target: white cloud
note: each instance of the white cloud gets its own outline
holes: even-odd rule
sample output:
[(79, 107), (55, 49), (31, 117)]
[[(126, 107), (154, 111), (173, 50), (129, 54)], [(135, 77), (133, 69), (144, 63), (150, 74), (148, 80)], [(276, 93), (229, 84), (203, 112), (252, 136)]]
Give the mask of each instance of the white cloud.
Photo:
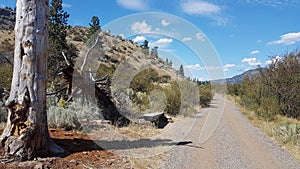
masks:
[(203, 42), (205, 41), (205, 37), (204, 34), (200, 33), (197, 33), (196, 36), (197, 39)]
[(279, 56), (277, 56), (271, 59), (266, 61), (266, 65), (269, 65), (276, 62), (276, 61), (280, 61), (282, 58)]
[(251, 66), (256, 66), (261, 65), (261, 63), (258, 59), (257, 61), (257, 58), (245, 58), (240, 62), (247, 63)]
[(213, 21), (212, 24), (218, 26), (225, 26), (229, 24), (230, 22), (230, 18), (226, 17), (222, 15), (218, 15), (220, 16), (214, 16), (212, 17)]
[(235, 67), (235, 64), (226, 64), (224, 67), (224, 71), (229, 71), (229, 69)]
[(170, 23), (163, 19), (161, 22), (161, 25), (166, 27), (166, 26), (170, 25)]
[(251, 55), (254, 55), (260, 53), (260, 51), (256, 50), (255, 50), (251, 52)]
[(288, 33), (281, 36), (280, 35), (280, 39), (275, 41), (270, 42), (268, 43), (269, 45), (280, 44), (288, 45), (295, 44), (295, 43), (300, 41), (300, 32), (296, 32), (294, 33)]
[(194, 70), (198, 70), (205, 69), (201, 67), (200, 64), (196, 64), (194, 65), (190, 65), (184, 66), (188, 69)]
[(147, 33), (151, 32), (152, 28), (151, 26), (147, 24), (145, 20), (141, 22), (135, 22), (132, 26), (131, 24), (131, 29), (133, 32), (138, 34), (143, 33)]
[(136, 36), (133, 40), (134, 43), (142, 42), (146, 40), (147, 39), (143, 36)]
[(184, 42), (187, 42), (192, 40), (192, 38), (190, 37), (185, 37), (181, 40)]
[(71, 8), (72, 6), (72, 5), (64, 3), (62, 3), (62, 6), (65, 8)]
[(280, 8), (287, 7), (292, 7), (299, 6), (300, 4), (298, 0), (239, 0), (238, 2), (249, 4), (265, 6), (270, 7)]
[(258, 40), (257, 43), (262, 43), (262, 40)]
[(0, 4), (1, 9), (2, 8), (5, 8), (5, 5), (4, 4)]
[(132, 10), (144, 11), (145, 10), (148, 8), (148, 4), (144, 1), (146, 0), (116, 0), (117, 4), (123, 7), (124, 8)]
[(205, 70), (209, 71), (216, 70), (220, 70), (224, 68), (220, 66), (205, 66)]
[(181, 6), (182, 10), (186, 13), (192, 15), (210, 15), (219, 13), (221, 10), (222, 9), (218, 6), (209, 2), (208, 2), (201, 0), (200, 1), (194, 0), (184, 0), (186, 1), (182, 1)]
[(149, 43), (149, 46), (152, 47), (158, 46), (160, 48), (167, 48), (169, 44), (170, 45), (173, 41), (173, 39), (163, 38), (159, 39), (158, 41), (152, 42)]

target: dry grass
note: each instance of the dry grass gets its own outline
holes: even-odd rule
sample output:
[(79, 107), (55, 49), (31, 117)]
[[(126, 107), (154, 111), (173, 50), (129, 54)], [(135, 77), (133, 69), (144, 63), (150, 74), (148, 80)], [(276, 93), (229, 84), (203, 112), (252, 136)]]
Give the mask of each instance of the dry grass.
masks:
[(121, 128), (117, 128), (115, 129), (119, 131), (118, 132), (124, 135), (134, 138), (143, 139), (155, 136), (160, 134), (160, 130), (154, 127), (155, 126), (140, 125), (132, 123), (129, 126)]
[(164, 154), (159, 154), (161, 155), (152, 156), (154, 157), (142, 158), (134, 158), (130, 159), (131, 163), (131, 166), (134, 168), (145, 168), (149, 169), (156, 168), (160, 168), (164, 160), (165, 158), (166, 160), (166, 155)]
[(234, 102), (240, 109), (240, 110), (253, 124), (254, 125), (259, 128), (272, 139), (275, 143), (279, 144), (282, 148), (288, 152), (300, 163), (300, 147), (299, 145), (295, 145), (289, 142), (281, 142), (283, 141), (279, 138), (274, 136), (273, 131), (273, 129), (278, 127), (281, 123), (286, 122), (290, 124), (295, 124), (300, 125), (300, 121), (296, 119), (292, 119), (287, 117), (281, 116), (276, 116), (276, 120), (274, 121), (267, 122), (262, 120), (255, 115), (255, 112), (247, 110), (238, 103), (239, 99), (239, 97), (227, 96), (227, 100), (228, 99)]
[(2, 42), (6, 39), (8, 39), (11, 44), (14, 44), (14, 31), (12, 30), (0, 30), (0, 44)]
[(5, 122), (1, 122), (0, 125), (0, 130), (4, 129), (6, 125), (6, 123)]

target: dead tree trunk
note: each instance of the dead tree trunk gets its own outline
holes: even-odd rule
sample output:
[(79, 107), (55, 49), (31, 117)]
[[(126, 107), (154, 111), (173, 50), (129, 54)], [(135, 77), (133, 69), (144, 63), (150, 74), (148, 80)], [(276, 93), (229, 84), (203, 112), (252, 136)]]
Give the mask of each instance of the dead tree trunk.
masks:
[(47, 0), (30, 1), (26, 0), (17, 0), (17, 4), (16, 6), (17, 12), (15, 30), (14, 72), (9, 99), (7, 99), (6, 106), (9, 112), (6, 127), (0, 138), (1, 143), (5, 148), (6, 155), (13, 157), (17, 160), (27, 160), (46, 153), (62, 153), (63, 149), (56, 145), (49, 137), (47, 122), (46, 103), (46, 81), (47, 67), (48, 45), (48, 23), (49, 1)]

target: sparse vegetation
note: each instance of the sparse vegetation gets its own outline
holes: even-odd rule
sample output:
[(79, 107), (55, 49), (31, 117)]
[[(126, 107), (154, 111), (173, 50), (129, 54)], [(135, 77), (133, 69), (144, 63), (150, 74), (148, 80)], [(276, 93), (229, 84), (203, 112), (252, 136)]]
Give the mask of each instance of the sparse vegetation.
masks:
[(300, 53), (293, 52), (283, 56), (281, 60), (278, 58), (273, 58), (273, 62), (268, 68), (260, 70), (260, 73), (244, 79), (241, 85), (229, 85), (226, 93), (240, 97), (240, 103), (248, 109), (254, 111), (261, 118), (267, 121), (275, 120), (277, 115), (281, 115), (292, 118), (300, 119)]
[(227, 94), (234, 96), (235, 101), (243, 106), (244, 112), (248, 118), (250, 120), (257, 126), (259, 127), (271, 137), (272, 137), (294, 156), (300, 162), (299, 150), (300, 152), (300, 121), (299, 123), (300, 115), (300, 52), (293, 52), (292, 53), (286, 54), (280, 59), (277, 57), (273, 59), (273, 63), (265, 69), (261, 69), (259, 74), (246, 77), (241, 84), (228, 85), (227, 90)]
[(198, 89), (199, 87), (200, 103), (200, 104), (202, 107), (206, 107), (209, 106), (210, 103), (213, 97), (211, 85), (210, 83), (204, 83), (206, 84), (199, 85)]
[(81, 99), (82, 98), (78, 98), (73, 101), (69, 103), (64, 102), (62, 98), (58, 103), (58, 105), (49, 105), (48, 111), (48, 123), (49, 127), (56, 128), (58, 128), (68, 130), (79, 130), (81, 127), (81, 123), (80, 125), (79, 119), (83, 119), (87, 121), (96, 120), (102, 119), (102, 117), (99, 109), (95, 103), (87, 102)]
[(11, 83), (13, 72), (13, 67), (10, 65), (1, 65), (0, 68), (0, 87), (4, 88), (8, 90), (10, 89)]

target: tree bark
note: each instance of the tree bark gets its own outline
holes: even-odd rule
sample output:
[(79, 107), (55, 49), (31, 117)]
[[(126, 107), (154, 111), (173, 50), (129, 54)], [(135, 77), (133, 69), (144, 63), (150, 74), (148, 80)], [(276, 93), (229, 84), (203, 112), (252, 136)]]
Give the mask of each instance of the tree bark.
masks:
[(14, 71), (10, 94), (9, 98), (7, 99), (6, 106), (8, 110), (8, 118), (6, 126), (3, 133), (0, 138), (2, 144), (5, 148), (6, 155), (11, 156), (20, 161), (31, 159), (37, 156), (43, 155), (46, 153), (62, 153), (65, 151), (55, 144), (49, 137), (47, 122), (46, 103), (46, 83), (48, 48), (48, 24), (49, 0), (36, 0), (32, 1), (24, 0), (17, 0), (16, 10), (17, 9), (15, 32), (14, 68)]

